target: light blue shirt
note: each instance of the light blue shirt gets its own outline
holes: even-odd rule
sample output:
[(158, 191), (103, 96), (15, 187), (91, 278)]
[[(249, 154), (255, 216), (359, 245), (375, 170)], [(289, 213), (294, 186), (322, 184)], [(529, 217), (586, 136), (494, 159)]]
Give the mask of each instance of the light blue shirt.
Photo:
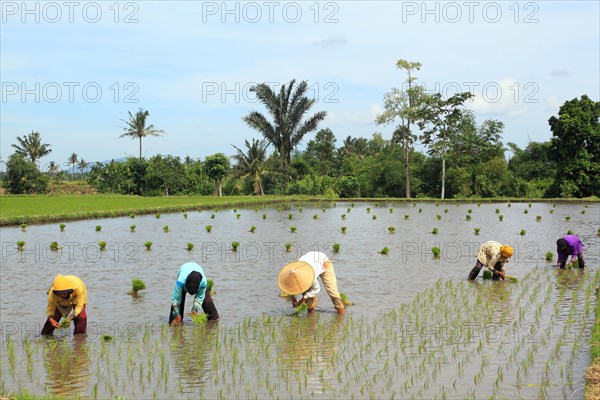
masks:
[(176, 282), (172, 295), (173, 312), (175, 317), (179, 315), (179, 308), (183, 296), (188, 293), (185, 288), (186, 280), (190, 273), (195, 271), (200, 273), (202, 277), (198, 290), (195, 295), (195, 296), (192, 308), (192, 312), (198, 312), (201, 308), (204, 299), (207, 286), (207, 280), (204, 272), (201, 266), (193, 262), (183, 264), (179, 269)]

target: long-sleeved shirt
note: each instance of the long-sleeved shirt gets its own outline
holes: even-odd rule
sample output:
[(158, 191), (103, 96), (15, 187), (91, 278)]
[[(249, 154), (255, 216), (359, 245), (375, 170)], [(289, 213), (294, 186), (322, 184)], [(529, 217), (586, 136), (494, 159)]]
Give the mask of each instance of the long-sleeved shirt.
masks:
[(301, 299), (303, 297), (307, 298), (314, 297), (320, 292), (320, 285), (317, 278), (324, 272), (326, 271), (325, 266), (326, 263), (329, 262), (329, 258), (324, 253), (316, 251), (310, 251), (301, 257), (299, 260), (308, 263), (313, 269), (315, 273), (315, 277), (314, 281), (312, 285), (305, 293), (298, 295), (297, 300)]
[(55, 310), (58, 309), (64, 316), (68, 316), (72, 309), (74, 318), (80, 314), (87, 302), (87, 288), (81, 279), (72, 275), (67, 275), (63, 277), (68, 280), (72, 285), (71, 289), (74, 291), (65, 299), (64, 299), (54, 294), (52, 286), (48, 292), (48, 297), (47, 316), (51, 317), (55, 314)]
[(562, 251), (557, 248), (558, 257), (557, 264), (560, 266), (563, 261), (571, 255), (571, 262), (578, 260), (578, 255), (582, 255), (584, 250), (584, 246), (579, 237), (575, 235), (564, 235), (563, 237), (567, 242), (567, 248)]
[(181, 266), (178, 271), (177, 278), (172, 294), (172, 300), (174, 317), (179, 315), (179, 308), (182, 298), (187, 292), (185, 288), (186, 280), (190, 273), (195, 272), (193, 271), (199, 272), (202, 278), (195, 296), (192, 308), (192, 312), (196, 312), (200, 310), (204, 299), (207, 286), (207, 280), (201, 266), (193, 262), (189, 262)]
[[(501, 244), (497, 242), (493, 241), (488, 241), (480, 246), (479, 251), (477, 255), (477, 260), (481, 262), (488, 269), (493, 272), (496, 264), (500, 262), (501, 254)], [(504, 271), (504, 262), (501, 262), (502, 268), (501, 270)]]

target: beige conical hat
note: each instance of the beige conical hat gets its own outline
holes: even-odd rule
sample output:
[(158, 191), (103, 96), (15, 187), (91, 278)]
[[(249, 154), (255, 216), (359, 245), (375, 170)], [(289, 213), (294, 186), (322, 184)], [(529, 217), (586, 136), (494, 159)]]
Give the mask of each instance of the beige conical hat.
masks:
[(307, 291), (313, 284), (315, 277), (315, 273), (313, 268), (308, 263), (300, 261), (295, 261), (284, 266), (280, 272), (278, 278), (278, 284), (280, 289), (285, 293), (289, 295), (296, 295)]

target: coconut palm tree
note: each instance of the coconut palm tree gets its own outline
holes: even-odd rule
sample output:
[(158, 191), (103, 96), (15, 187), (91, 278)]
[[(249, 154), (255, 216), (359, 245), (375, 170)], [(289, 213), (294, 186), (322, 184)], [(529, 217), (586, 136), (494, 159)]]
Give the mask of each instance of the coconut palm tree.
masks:
[(326, 116), (326, 112), (322, 111), (316, 113), (302, 122), (302, 119), (315, 102), (315, 99), (310, 99), (305, 96), (308, 89), (307, 81), (302, 81), (294, 91), (295, 80), (292, 80), (289, 85), (282, 85), (279, 93), (275, 93), (270, 86), (264, 83), (253, 86), (250, 90), (255, 93), (259, 101), (265, 106), (273, 121), (269, 121), (266, 116), (258, 112), (254, 111), (242, 118), (248, 125), (262, 134), (266, 140), (278, 150), (282, 159), (283, 171), (285, 179), (289, 178), (288, 170), (291, 160), (291, 152), (300, 142), (305, 135), (317, 129), (318, 125)]
[(83, 181), (83, 170), (88, 167), (89, 163), (82, 158), (81, 158), (78, 163), (78, 168), (80, 172), (80, 176)]
[(55, 161), (51, 161), (48, 165), (48, 171), (47, 171), (50, 175), (54, 176), (60, 172), (60, 169), (58, 165)]
[(42, 143), (40, 133), (32, 130), (31, 133), (22, 137), (17, 137), (18, 144), (11, 144), (16, 150), (15, 152), (22, 155), (28, 157), (35, 165), (37, 160), (44, 156), (48, 154), (52, 151), (50, 148), (51, 145), (46, 143)]
[(253, 139), (251, 144), (245, 139), (245, 145), (247, 149), (246, 153), (241, 149), (233, 145), (237, 152), (237, 154), (232, 157), (237, 163), (234, 169), (234, 173), (239, 183), (235, 185), (237, 189), (246, 178), (251, 178), (253, 188), (253, 194), (258, 195), (264, 195), (264, 191), (262, 183), (262, 176), (267, 173), (265, 165), (267, 157), (266, 151), (268, 146), (264, 140)]
[(74, 176), (74, 169), (75, 165), (78, 161), (78, 156), (76, 153), (72, 153), (71, 157), (70, 155), (67, 162), (68, 165), (72, 165), (71, 181), (73, 180)]
[(134, 116), (129, 110), (129, 120), (121, 120), (127, 124), (127, 126), (123, 128), (124, 132), (120, 137), (130, 137), (133, 139), (139, 139), (139, 158), (142, 159), (142, 139), (147, 136), (161, 136), (165, 132), (162, 130), (158, 130), (152, 125), (146, 126), (146, 121), (150, 114), (147, 110), (140, 109)]

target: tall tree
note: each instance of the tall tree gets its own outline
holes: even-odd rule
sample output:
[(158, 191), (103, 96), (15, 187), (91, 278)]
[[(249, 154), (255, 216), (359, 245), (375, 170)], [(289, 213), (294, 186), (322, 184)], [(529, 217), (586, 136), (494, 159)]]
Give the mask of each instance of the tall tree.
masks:
[(376, 116), (376, 122), (379, 124), (389, 124), (395, 121), (399, 121), (393, 133), (393, 142), (399, 144), (403, 147), (403, 155), (405, 175), (405, 194), (406, 198), (411, 198), (409, 160), (410, 149), (416, 139), (416, 135), (412, 134), (410, 130), (411, 122), (415, 121), (417, 117), (418, 106), (424, 94), (424, 89), (420, 86), (412, 86), (411, 82), (415, 79), (410, 74), (409, 69), (409, 87), (406, 92), (396, 88), (392, 88), (391, 91), (384, 95), (384, 112)]
[(78, 161), (78, 156), (76, 153), (72, 153), (70, 157), (69, 155), (68, 162), (68, 164), (72, 166), (71, 179), (72, 182), (74, 178), (74, 171), (75, 165)]
[(233, 145), (237, 152), (232, 158), (237, 162), (234, 168), (234, 173), (238, 181), (238, 185), (245, 179), (251, 179), (253, 190), (253, 194), (258, 195), (264, 195), (264, 190), (262, 180), (263, 174), (267, 172), (265, 164), (268, 158), (266, 152), (268, 144), (261, 140), (253, 139), (251, 144), (245, 139), (246, 152), (239, 148)]
[(222, 153), (217, 153), (211, 156), (207, 156), (204, 163), (206, 171), (207, 176), (214, 181), (215, 186), (214, 196), (222, 196), (222, 182), (224, 178), (228, 176), (230, 165), (229, 158)]
[(419, 127), (423, 132), (421, 139), (423, 143), (429, 148), (429, 153), (440, 157), (442, 161), (441, 192), (441, 199), (445, 199), (446, 159), (446, 153), (451, 142), (457, 134), (463, 111), (461, 109), (465, 101), (474, 96), (469, 92), (464, 92), (453, 95), (447, 99), (443, 99), (440, 93), (424, 96), (418, 112), (418, 119)]
[(60, 171), (60, 167), (58, 165), (55, 161), (50, 161), (50, 162), (48, 165), (48, 173), (53, 176), (57, 175)]
[(47, 192), (49, 178), (38, 170), (37, 166), (31, 161), (25, 158), (26, 156), (18, 152), (16, 152), (10, 156), (7, 163), (7, 186), (12, 194), (38, 194)]
[(129, 120), (122, 120), (127, 126), (123, 128), (124, 132), (120, 137), (128, 137), (139, 140), (139, 158), (142, 159), (142, 138), (149, 136), (161, 136), (165, 131), (157, 129), (152, 125), (146, 126), (147, 120), (150, 114), (147, 110), (140, 109), (135, 115), (128, 111), (129, 116)]
[(273, 121), (269, 121), (266, 116), (256, 111), (252, 112), (243, 118), (248, 125), (262, 134), (266, 140), (278, 150), (282, 160), (284, 180), (289, 180), (289, 169), (291, 161), (291, 152), (298, 145), (305, 135), (317, 129), (318, 125), (326, 116), (326, 112), (322, 111), (316, 113), (303, 121), (303, 117), (315, 103), (315, 99), (310, 99), (305, 96), (308, 89), (307, 81), (303, 81), (294, 89), (295, 80), (292, 80), (289, 85), (282, 85), (279, 93), (275, 93), (267, 83), (257, 84), (251, 88), (260, 102), (265, 106)]
[(82, 158), (81, 158), (78, 163), (78, 168), (80, 173), (80, 177), (83, 181), (83, 173), (84, 169), (88, 167), (89, 163)]
[(18, 144), (11, 144), (16, 150), (15, 152), (29, 158), (30, 161), (37, 165), (36, 162), (42, 157), (48, 154), (52, 151), (50, 148), (51, 145), (46, 143), (42, 143), (41, 137), (40, 133), (32, 130), (31, 133), (22, 137), (17, 137)]
[(584, 197), (593, 195), (600, 196), (600, 135), (600, 102), (593, 101), (586, 95), (582, 95), (580, 99), (575, 99), (565, 102), (560, 108), (557, 117), (553, 116), (548, 120), (553, 135), (552, 142), (558, 165), (558, 171), (555, 181), (555, 192), (563, 197)]
[(318, 131), (313, 140), (308, 141), (305, 153), (313, 165), (314, 163), (313, 169), (320, 175), (335, 175), (336, 157), (336, 138), (332, 131), (328, 128)]

